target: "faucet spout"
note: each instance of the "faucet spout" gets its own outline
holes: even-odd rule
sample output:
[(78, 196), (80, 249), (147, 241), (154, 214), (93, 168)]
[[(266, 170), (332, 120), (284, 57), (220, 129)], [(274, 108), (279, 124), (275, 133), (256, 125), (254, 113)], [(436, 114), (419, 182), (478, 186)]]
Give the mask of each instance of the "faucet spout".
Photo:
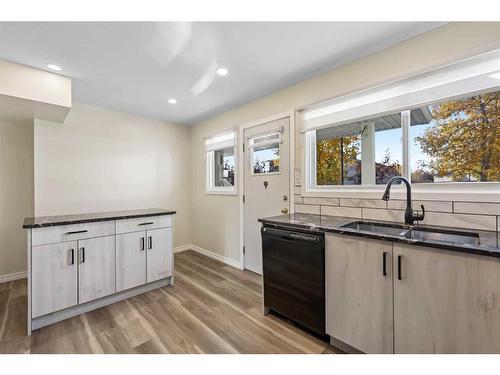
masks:
[(422, 213), (420, 214), (412, 209), (411, 185), (407, 179), (403, 177), (399, 176), (393, 176), (388, 182), (385, 190), (382, 197), (382, 200), (387, 201), (390, 199), (390, 190), (393, 183), (399, 182), (403, 182), (406, 187), (406, 197), (407, 203), (405, 213), (405, 224), (412, 226), (415, 221), (423, 220), (425, 213), (423, 205), (422, 208)]

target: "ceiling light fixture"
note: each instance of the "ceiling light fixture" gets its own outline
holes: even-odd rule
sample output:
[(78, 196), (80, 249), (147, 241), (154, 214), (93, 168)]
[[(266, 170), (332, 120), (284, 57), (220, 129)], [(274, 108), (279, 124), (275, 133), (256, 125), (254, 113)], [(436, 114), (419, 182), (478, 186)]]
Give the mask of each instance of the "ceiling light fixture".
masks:
[(224, 76), (228, 75), (229, 72), (227, 68), (223, 67), (219, 67), (218, 69), (217, 67), (216, 73), (220, 76)]
[(62, 69), (60, 66), (53, 64), (48, 64), (47, 67), (52, 70), (59, 71), (63, 70)]
[(173, 104), (172, 105), (177, 103), (177, 100), (174, 98), (169, 98), (168, 101), (169, 104)]

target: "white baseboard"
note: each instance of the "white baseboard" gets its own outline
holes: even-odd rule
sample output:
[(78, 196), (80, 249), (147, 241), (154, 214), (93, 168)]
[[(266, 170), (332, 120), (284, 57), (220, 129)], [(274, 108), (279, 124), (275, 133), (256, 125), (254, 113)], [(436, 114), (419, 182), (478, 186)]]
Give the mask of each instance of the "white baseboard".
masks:
[(180, 252), (188, 250), (192, 250), (196, 252), (211, 258), (219, 261), (223, 263), (239, 269), (243, 269), (242, 265), (239, 262), (208, 250), (195, 245), (186, 245), (180, 246), (174, 249), (174, 252)]
[(5, 275), (0, 275), (0, 283), (3, 283), (21, 279), (27, 278), (27, 271), (21, 271), (23, 272), (19, 272)]
[(174, 253), (177, 253), (192, 249), (193, 245), (182, 245), (174, 248)]

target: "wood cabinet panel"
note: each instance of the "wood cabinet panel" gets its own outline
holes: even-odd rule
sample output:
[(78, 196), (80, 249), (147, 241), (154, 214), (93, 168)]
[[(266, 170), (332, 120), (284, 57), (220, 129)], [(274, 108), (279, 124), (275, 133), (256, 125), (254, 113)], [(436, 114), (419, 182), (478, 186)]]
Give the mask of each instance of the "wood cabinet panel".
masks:
[(500, 353), (500, 259), (469, 254), (457, 253), (435, 249), (429, 249), (401, 244), (394, 244), (394, 259), (401, 255), (401, 280), (394, 278), (394, 315), (395, 353)]
[(116, 292), (115, 277), (116, 260), (115, 253), (115, 236), (102, 237), (78, 241), (79, 266), (78, 267), (79, 281), (78, 285), (79, 289), (79, 303), (83, 303), (109, 295)]
[(116, 234), (124, 233), (162, 228), (171, 227), (172, 225), (172, 218), (169, 214), (168, 216), (159, 216), (136, 218), (130, 219), (120, 220), (116, 222)]
[[(326, 267), (326, 330), (329, 335), (365, 353), (393, 353), (393, 302), (392, 279), (392, 244), (388, 242), (342, 235), (327, 233), (325, 237), (326, 243), (325, 255)], [(386, 275), (383, 274), (383, 261), (385, 255)]]
[(115, 221), (106, 221), (102, 222), (95, 222), (58, 226), (43, 228), (38, 228), (32, 229), (32, 240), (34, 246), (44, 244), (54, 243), (66, 241), (71, 241), (83, 239), (113, 235), (115, 234)]
[(116, 235), (116, 290), (121, 291), (135, 287), (146, 283), (146, 232), (144, 231)]
[(31, 301), (32, 317), (37, 317), (67, 308), (77, 304), (77, 245), (76, 241), (65, 242), (32, 247), (32, 252), (31, 265), (32, 269), (31, 282), (32, 287), (31, 292)]
[(153, 282), (168, 277), (172, 275), (172, 257), (173, 253), (172, 244), (172, 228), (161, 228), (163, 229), (147, 230), (147, 282)]

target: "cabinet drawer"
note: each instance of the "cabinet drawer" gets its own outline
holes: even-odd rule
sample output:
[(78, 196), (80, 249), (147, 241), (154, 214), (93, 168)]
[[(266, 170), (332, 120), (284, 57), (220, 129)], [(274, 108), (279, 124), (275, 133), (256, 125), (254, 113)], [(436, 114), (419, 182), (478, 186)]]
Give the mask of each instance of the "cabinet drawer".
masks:
[(32, 230), (32, 246), (53, 243), (77, 240), (87, 238), (99, 237), (113, 235), (115, 234), (115, 221), (106, 221), (104, 222), (97, 222), (67, 225), (42, 228), (36, 228)]
[(171, 215), (166, 215), (162, 216), (146, 217), (121, 220), (116, 220), (116, 234), (125, 233), (153, 229), (171, 227), (172, 225), (172, 219)]

